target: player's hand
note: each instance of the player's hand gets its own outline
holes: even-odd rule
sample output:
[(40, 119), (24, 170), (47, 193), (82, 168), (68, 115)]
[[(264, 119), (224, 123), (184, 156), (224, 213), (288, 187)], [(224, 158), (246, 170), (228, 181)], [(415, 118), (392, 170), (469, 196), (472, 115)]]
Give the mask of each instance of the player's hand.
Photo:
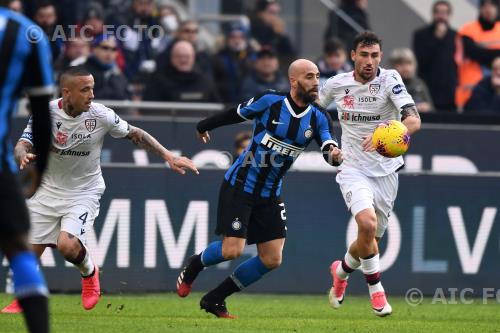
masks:
[(19, 162), (20, 162), (20, 170), (24, 170), (29, 164), (36, 160), (37, 156), (36, 155), (31, 153), (26, 153), (28, 154), (25, 154)]
[(373, 146), (372, 139), (372, 134), (369, 135), (363, 138), (362, 147), (363, 151), (368, 152), (372, 152), (376, 150), (377, 149)]
[[(376, 148), (373, 144), (372, 139), (373, 133), (370, 134), (370, 135), (363, 137), (362, 146), (363, 151), (368, 152), (372, 152), (376, 150)], [(385, 123), (381, 123), (377, 125), (379, 126), (377, 127), (383, 127), (387, 125)]]
[(182, 175), (186, 174), (186, 170), (190, 170), (196, 174), (197, 174), (198, 176), (199, 172), (194, 164), (191, 160), (186, 157), (182, 156), (178, 157), (173, 157), (169, 159), (167, 159), (167, 161), (171, 169), (176, 172)]
[(210, 136), (207, 130), (206, 132), (202, 132), (204, 133), (197, 132), (197, 136), (200, 141), (206, 144), (207, 143), (210, 141)]
[(340, 165), (342, 163), (343, 159), (342, 153), (341, 149), (338, 148), (332, 145), (331, 144), (329, 151), (330, 156), (331, 160), (336, 162), (336, 163)]

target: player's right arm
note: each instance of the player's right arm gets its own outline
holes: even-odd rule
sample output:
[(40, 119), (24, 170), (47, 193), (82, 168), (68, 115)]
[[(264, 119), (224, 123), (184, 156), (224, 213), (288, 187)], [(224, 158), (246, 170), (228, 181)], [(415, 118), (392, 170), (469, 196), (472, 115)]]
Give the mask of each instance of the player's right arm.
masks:
[(31, 151), (33, 151), (33, 147), (32, 143), (29, 142), (24, 140), (19, 140), (16, 145), (14, 151), (14, 156), (16, 161), (19, 166), (20, 170), (22, 170), (26, 168), (31, 162), (35, 161), (37, 156)]
[(238, 123), (253, 119), (262, 113), (267, 108), (269, 104), (265, 93), (252, 98), (248, 101), (239, 104), (238, 106), (208, 118), (201, 120), (197, 125), (197, 138), (204, 143), (208, 143), (210, 139), (209, 131), (219, 127)]
[(319, 106), (326, 110), (330, 104), (334, 101), (336, 92), (336, 88), (337, 84), (335, 80), (336, 76), (328, 79), (325, 83), (320, 89), (318, 98), (316, 102)]

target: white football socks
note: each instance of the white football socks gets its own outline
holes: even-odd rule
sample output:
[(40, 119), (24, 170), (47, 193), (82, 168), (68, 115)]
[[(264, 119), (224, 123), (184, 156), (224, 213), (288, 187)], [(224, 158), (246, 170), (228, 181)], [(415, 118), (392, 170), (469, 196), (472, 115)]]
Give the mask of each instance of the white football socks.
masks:
[(82, 276), (85, 277), (91, 275), (93, 272), (95, 267), (92, 259), (88, 250), (87, 249), (85, 257), (81, 263), (75, 266), (80, 270)]
[[(379, 254), (377, 254), (371, 258), (367, 259), (360, 259), (361, 263), (362, 270), (365, 275), (365, 276), (374, 274), (380, 272), (380, 265)], [(371, 297), (374, 293), (381, 291), (384, 291), (384, 289), (380, 281), (379, 281), (375, 284), (368, 284), (369, 292)]]
[[(354, 270), (355, 270), (360, 267), (361, 264), (360, 261), (355, 258), (347, 251), (345, 255), (344, 260), (348, 267)], [(336, 273), (339, 278), (343, 280), (345, 280), (349, 278), (350, 272), (346, 272), (343, 268), (341, 264), (337, 266), (337, 268)]]

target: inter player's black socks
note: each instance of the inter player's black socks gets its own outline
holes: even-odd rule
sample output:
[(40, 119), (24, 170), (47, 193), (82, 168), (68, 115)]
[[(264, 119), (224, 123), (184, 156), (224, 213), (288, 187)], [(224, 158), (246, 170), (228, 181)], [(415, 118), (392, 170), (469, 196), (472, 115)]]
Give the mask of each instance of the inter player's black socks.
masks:
[(191, 262), (190, 265), (192, 268), (194, 270), (199, 272), (204, 269), (205, 266), (203, 264), (201, 260), (201, 254), (203, 253), (197, 254)]
[(231, 277), (227, 277), (221, 284), (207, 294), (206, 297), (209, 299), (218, 301), (222, 301), (224, 300), (231, 295), (236, 292), (238, 292), (241, 290), (235, 283)]
[(44, 296), (40, 295), (36, 295), (19, 299), (19, 303), (23, 309), (23, 313), (30, 333), (48, 333), (49, 331), (48, 299)]

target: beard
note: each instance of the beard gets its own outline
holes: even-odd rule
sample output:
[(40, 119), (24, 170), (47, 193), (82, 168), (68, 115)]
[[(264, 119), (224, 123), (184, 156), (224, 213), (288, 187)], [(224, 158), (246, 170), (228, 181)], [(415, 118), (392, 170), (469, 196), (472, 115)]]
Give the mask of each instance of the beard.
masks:
[(302, 86), (300, 82), (297, 82), (298, 86), (297, 92), (297, 96), (303, 103), (307, 105), (310, 104), (316, 100), (316, 96), (313, 95), (313, 92), (317, 92), (312, 89), (308, 91)]

